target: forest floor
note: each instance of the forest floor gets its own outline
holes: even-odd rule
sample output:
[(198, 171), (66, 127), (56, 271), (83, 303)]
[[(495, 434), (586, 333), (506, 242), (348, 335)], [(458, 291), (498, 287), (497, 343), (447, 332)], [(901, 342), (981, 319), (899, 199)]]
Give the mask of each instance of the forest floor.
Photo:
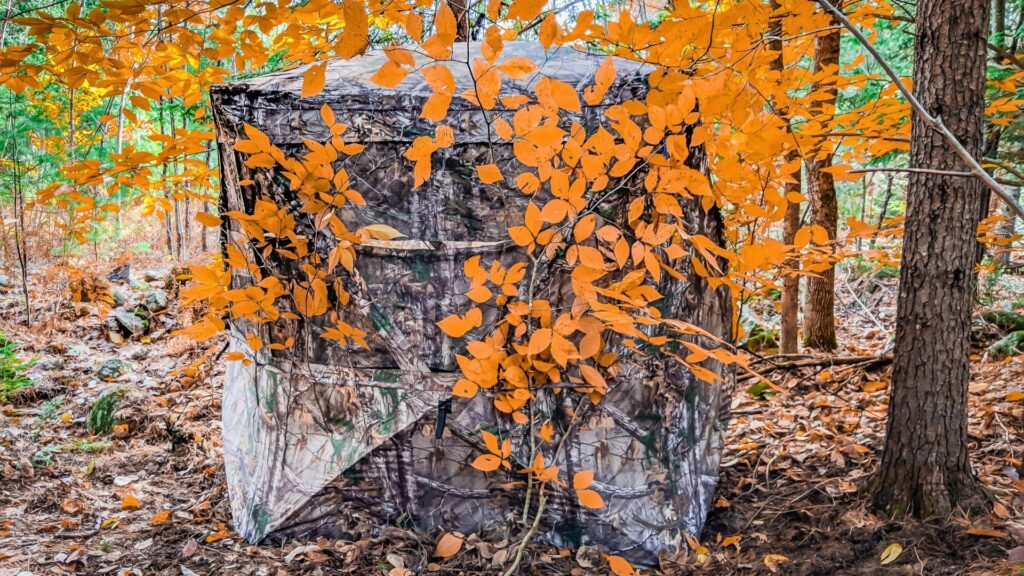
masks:
[[(199, 344), (169, 335), (174, 326), (188, 325), (193, 315), (175, 302), (168, 269), (144, 276), (133, 268), (131, 282), (112, 282), (122, 310), (154, 304), (144, 336), (110, 336), (109, 316), (101, 305), (75, 303), (41, 271), (33, 285), (35, 324), (27, 329), (17, 289), (0, 289), (0, 328), (19, 344), (19, 356), (37, 359), (29, 372), (35, 384), (9, 393), (0, 410), (0, 575), (82, 574), (265, 575), (292, 574), (487, 574), (496, 572), (493, 542), (477, 541), (448, 561), (431, 561), (432, 536), (392, 528), (376, 535), (369, 523), (352, 530), (361, 540), (292, 542), (283, 547), (250, 546), (231, 532), (221, 456), (220, 391), (222, 361), (208, 363), (223, 349), (223, 339)], [(760, 359), (754, 366), (781, 390), (777, 394), (748, 378), (737, 385), (720, 482), (720, 498), (697, 548), (665, 560), (658, 574), (1021, 574), (1024, 559), (1024, 404), (1008, 394), (1024, 391), (1024, 356), (993, 362), (978, 348), (970, 391), (972, 453), (976, 471), (996, 502), (991, 516), (968, 520), (959, 515), (923, 523), (890, 521), (869, 512), (869, 481), (877, 465), (885, 426), (889, 371), (886, 354), (893, 333), (895, 280), (840, 280), (840, 361), (808, 356)], [(529, 549), (522, 574), (608, 574), (608, 569), (588, 547), (575, 553), (538, 545)], [(1004, 278), (990, 305), (1004, 308), (1024, 286), (1024, 278)], [(107, 424), (87, 418), (99, 396), (114, 394)], [(172, 294), (166, 310), (146, 299), (154, 292)], [(89, 426), (113, 426), (107, 435), (90, 434)]]

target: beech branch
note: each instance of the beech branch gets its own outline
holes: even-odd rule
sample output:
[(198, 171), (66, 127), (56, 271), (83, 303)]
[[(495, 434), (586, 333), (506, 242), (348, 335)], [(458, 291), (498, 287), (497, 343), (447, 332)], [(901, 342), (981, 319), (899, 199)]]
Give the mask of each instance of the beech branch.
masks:
[(965, 148), (956, 137), (944, 124), (940, 118), (929, 113), (902, 81), (899, 76), (871, 43), (845, 15), (827, 0), (816, 0), (822, 7), (829, 12), (848, 29), (880, 65), (911, 105), (914, 112), (930, 127), (938, 131), (968, 167), (970, 173), (981, 179), (983, 183), (1005, 202), (1018, 217), (1024, 220), (1024, 209), (1009, 192), (998, 183)]

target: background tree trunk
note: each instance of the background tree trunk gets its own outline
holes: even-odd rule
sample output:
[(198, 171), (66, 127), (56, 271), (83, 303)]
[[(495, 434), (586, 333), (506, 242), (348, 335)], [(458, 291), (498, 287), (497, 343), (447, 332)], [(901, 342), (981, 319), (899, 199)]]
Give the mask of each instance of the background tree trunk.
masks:
[[(788, 272), (783, 278), (783, 284), (781, 300), (781, 320), (780, 353), (794, 353), (798, 352), (799, 334), (799, 301), (800, 281), (799, 274), (800, 260), (798, 255), (787, 259), (784, 263), (784, 270)], [(775, 16), (770, 22), (768, 49), (776, 54), (769, 62), (770, 69), (781, 73), (785, 67), (783, 51), (781, 17)], [(796, 233), (800, 226), (800, 203), (790, 201), (787, 205), (784, 220), (783, 241), (789, 245), (794, 245)], [(791, 175), (791, 180), (785, 184), (784, 191), (788, 201), (791, 193), (801, 194), (801, 168), (799, 151), (795, 148), (786, 153), (784, 160), (786, 164), (795, 164), (795, 168)], [(790, 122), (787, 110), (782, 109), (777, 111), (781, 120), (786, 123), (788, 133)], [(774, 0), (770, 3), (773, 11), (780, 11), (780, 4)]]
[[(958, 507), (972, 507), (986, 502), (971, 468), (968, 451), (967, 404), (969, 377), (969, 330), (977, 279), (975, 272), (976, 231), (986, 193), (981, 181), (973, 177), (954, 177), (924, 173), (909, 174), (904, 242), (898, 300), (895, 356), (887, 433), (875, 497), (875, 505), (894, 515), (945, 516)], [(915, 40), (914, 93), (926, 108), (941, 119), (975, 157), (981, 152), (983, 119), (988, 0), (921, 0), (917, 6), (917, 34)], [(955, 171), (968, 169), (953, 150), (915, 114), (912, 127), (910, 166), (917, 168)]]
[[(820, 226), (827, 231), (830, 241), (835, 241), (838, 224), (838, 210), (836, 192), (833, 176), (826, 170), (832, 166), (833, 149), (829, 139), (823, 138), (815, 149), (810, 152), (805, 159), (807, 170), (808, 190), (811, 203), (811, 224)], [(837, 347), (834, 318), (835, 280), (834, 267), (830, 265), (828, 269), (808, 278), (805, 311), (805, 324), (806, 344), (811, 347), (831, 351)], [(813, 84), (812, 92), (824, 90), (828, 96), (817, 102), (813, 108), (813, 115), (822, 131), (826, 131), (834, 113), (837, 93), (836, 83), (840, 52), (840, 24), (834, 18), (829, 21), (836, 29), (816, 38), (813, 65), (813, 71), (816, 75), (826, 71), (827, 75)]]

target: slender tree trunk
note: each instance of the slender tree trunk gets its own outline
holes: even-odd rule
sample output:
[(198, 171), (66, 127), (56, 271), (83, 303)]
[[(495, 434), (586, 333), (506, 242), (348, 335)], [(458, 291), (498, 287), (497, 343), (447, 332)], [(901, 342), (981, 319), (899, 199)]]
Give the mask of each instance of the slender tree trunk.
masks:
[[(832, 174), (826, 170), (832, 166), (833, 146), (828, 138), (823, 138), (816, 148), (809, 153), (805, 159), (807, 168), (808, 188), (811, 204), (811, 224), (822, 227), (828, 234), (831, 243), (836, 239), (838, 224), (838, 209), (835, 185)], [(805, 312), (805, 324), (806, 344), (814, 348), (830, 351), (837, 347), (834, 316), (835, 288), (835, 269), (830, 263), (828, 268), (809, 278), (807, 284), (807, 296)], [(813, 114), (823, 132), (828, 131), (828, 125), (834, 114), (837, 91), (836, 85), (840, 52), (840, 36), (839, 23), (831, 18), (831, 24), (837, 28), (816, 38), (813, 65), (813, 73), (818, 74), (826, 71), (826, 76), (813, 84), (812, 93), (824, 89), (827, 96), (815, 104)]]
[[(977, 279), (975, 271), (976, 232), (986, 191), (980, 179), (917, 172), (909, 174), (904, 241), (897, 311), (896, 340), (887, 434), (874, 498), (876, 506), (894, 515), (945, 516), (958, 508), (973, 508), (986, 502), (969, 460), (967, 407), (969, 376), (969, 332)], [(931, 114), (937, 115), (975, 158), (982, 150), (988, 0), (918, 0), (913, 89), (916, 96)], [(941, 135), (913, 116), (910, 167), (939, 170), (968, 170)]]
[(8, 125), (13, 145), (12, 154), (13, 176), (13, 208), (15, 217), (14, 226), (16, 258), (18, 262), (23, 295), (26, 323), (28, 327), (32, 327), (32, 318), (28, 282), (28, 252), (26, 236), (25, 215), (25, 200), (20, 161), (20, 153), (18, 147), (18, 135), (14, 128), (14, 116), (9, 112)]
[[(175, 245), (172, 234), (172, 216), (169, 212), (165, 211), (165, 236), (168, 253), (171, 257), (175, 257)], [(161, 163), (161, 178), (164, 197), (167, 201), (168, 205), (171, 205), (171, 195), (168, 180), (168, 163), (165, 158)], [(161, 135), (166, 135), (164, 115), (164, 100), (161, 96), (159, 104), (159, 127)]]
[(876, 232), (872, 234), (871, 240), (869, 244), (869, 249), (874, 249), (876, 244), (876, 240), (888, 215), (888, 209), (892, 195), (893, 187), (893, 177), (890, 173), (887, 178), (886, 188), (881, 209), (877, 219)]
[(464, 42), (470, 39), (471, 27), (469, 19), (470, 15), (469, 8), (469, 0), (450, 0), (449, 5), (456, 19), (456, 42)]
[[(1016, 232), (1015, 228), (1016, 216), (1008, 206), (1003, 205), (1002, 213), (1005, 219), (1001, 224), (999, 228), (999, 235), (1006, 237), (1012, 237)], [(1006, 246), (997, 254), (997, 262), (1003, 268), (1009, 267), (1011, 263), (1012, 246)], [(1020, 202), (1021, 194), (1021, 187), (1011, 188), (1010, 189), (1016, 199)]]
[[(794, 353), (798, 352), (799, 332), (799, 303), (800, 281), (799, 273), (800, 261), (799, 254), (785, 260), (783, 265), (784, 271), (781, 304), (781, 318), (780, 353)], [(788, 202), (783, 223), (783, 241), (788, 245), (794, 245), (796, 233), (800, 226), (800, 202), (792, 199), (801, 193), (801, 168), (799, 151), (794, 148), (788, 151), (784, 159), (786, 165), (796, 166), (784, 186), (784, 192)], [(777, 55), (769, 62), (770, 69), (781, 73), (785, 67), (782, 39), (782, 24), (781, 17), (775, 16), (770, 23), (768, 49)], [(787, 110), (778, 110), (779, 116), (787, 125), (787, 132), (792, 132)], [(779, 3), (773, 0), (771, 4), (773, 11), (778, 11), (780, 7)]]
[(994, 0), (993, 21), (994, 43), (1000, 47), (1005, 46), (1006, 16), (1006, 11), (1005, 0)]

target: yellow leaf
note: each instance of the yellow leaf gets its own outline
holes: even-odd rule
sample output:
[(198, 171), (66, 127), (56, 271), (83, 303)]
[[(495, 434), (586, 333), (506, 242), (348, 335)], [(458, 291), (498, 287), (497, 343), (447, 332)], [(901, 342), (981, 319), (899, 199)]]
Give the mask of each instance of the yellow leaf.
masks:
[(592, 470), (585, 470), (576, 473), (573, 478), (573, 488), (577, 490), (585, 489), (590, 486), (593, 481), (594, 473)]
[(135, 496), (131, 494), (128, 494), (123, 497), (121, 504), (121, 509), (129, 511), (137, 510), (141, 508), (141, 504)]
[(1024, 401), (1024, 391), (1016, 391), (1008, 393), (1003, 401), (1014, 402)]
[(117, 517), (112, 517), (114, 518), (109, 518), (101, 522), (100, 527), (104, 529), (109, 528), (118, 524), (121, 519)]
[(721, 545), (723, 549), (731, 546), (735, 547), (736, 551), (739, 552), (740, 550), (739, 542), (741, 541), (741, 535), (733, 535), (723, 538)]
[(464, 535), (459, 532), (445, 532), (437, 542), (433, 556), (443, 558), (450, 558), (459, 552), (464, 542)]
[(365, 233), (374, 239), (383, 240), (391, 240), (395, 238), (406, 237), (403, 233), (390, 226), (382, 224), (374, 224), (360, 228), (359, 231)]
[(632, 565), (625, 559), (620, 556), (614, 555), (605, 556), (609, 566), (609, 567), (615, 576), (635, 576), (636, 572)]
[(321, 62), (312, 65), (306, 72), (303, 78), (301, 93), (301, 97), (305, 98), (317, 95), (323, 90), (325, 83), (325, 76), (326, 62)]
[(897, 543), (893, 543), (888, 545), (882, 553), (880, 558), (882, 566), (888, 564), (894, 561), (899, 557), (903, 550), (901, 544)]
[(777, 573), (779, 566), (783, 563), (788, 562), (789, 559), (785, 556), (780, 554), (768, 554), (764, 556), (763, 562), (772, 573)]

